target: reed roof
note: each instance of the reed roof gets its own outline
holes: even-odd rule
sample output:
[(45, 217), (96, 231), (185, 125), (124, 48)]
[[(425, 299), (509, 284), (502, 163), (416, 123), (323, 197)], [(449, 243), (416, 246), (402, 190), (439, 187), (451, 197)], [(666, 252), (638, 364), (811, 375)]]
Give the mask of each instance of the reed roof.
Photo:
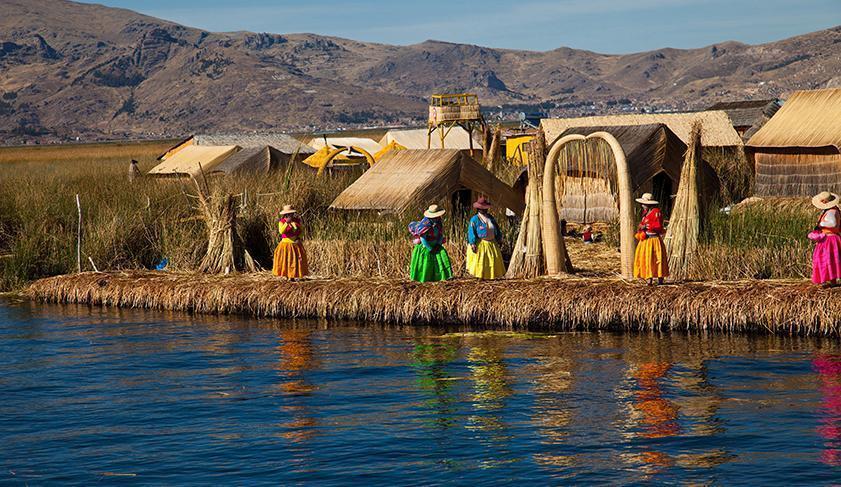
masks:
[(268, 146), (262, 147), (253, 147), (245, 148), (230, 155), (213, 168), (211, 172), (215, 172), (229, 174), (247, 172), (266, 172), (273, 168), (272, 159), (272, 149)]
[(193, 136), (194, 143), (201, 146), (208, 145), (214, 146), (229, 145), (237, 145), (243, 148), (259, 148), (269, 146), (281, 152), (288, 154), (292, 154), (296, 152), (303, 154), (310, 154), (316, 152), (313, 148), (301, 142), (288, 134), (280, 133), (231, 133), (229, 134), (198, 134)]
[(712, 111), (717, 110), (725, 111), (735, 127), (753, 127), (758, 124), (763, 124), (775, 114), (780, 109), (781, 105), (777, 99), (767, 99), (765, 100), (748, 100), (717, 103), (707, 109)]
[[(427, 149), (430, 141), (430, 148), (437, 149), (441, 148), (440, 136), (442, 128), (438, 126), (428, 138), (428, 129), (424, 128), (416, 129), (397, 129), (389, 130), (380, 142), (380, 145), (385, 146), (393, 141), (407, 149)], [(445, 130), (446, 136), (444, 142), (444, 149), (470, 149), (470, 134), (461, 127), (452, 127), (448, 132)], [(474, 141), (473, 148), (481, 149), (481, 144)]]
[(749, 141), (747, 145), (750, 149), (773, 148), (832, 148), (841, 153), (841, 89), (825, 89), (821, 90), (796, 91), (783, 106)]
[(546, 134), (547, 140), (555, 140), (566, 130), (573, 127), (606, 127), (659, 124), (665, 125), (685, 144), (689, 143), (692, 125), (695, 120), (701, 120), (703, 130), (702, 143), (705, 147), (741, 147), (743, 142), (726, 113), (722, 111), (703, 111), (687, 113), (665, 113), (616, 115), (555, 119), (541, 119), (541, 125)]
[(197, 176), (203, 172), (207, 173), (211, 172), (220, 164), (239, 149), (237, 145), (221, 146), (205, 146), (189, 145), (172, 154), (165, 160), (150, 170), (148, 174), (155, 176), (171, 176), (180, 175)]
[(506, 207), (520, 213), (524, 206), (523, 198), (510, 187), (462, 151), (449, 149), (433, 149), (429, 150), (402, 150), (389, 152), (337, 197), (330, 208), (349, 210), (372, 210), (399, 213), (421, 210), (431, 204), (446, 202), (456, 190), (469, 189), (487, 196), (500, 208)]

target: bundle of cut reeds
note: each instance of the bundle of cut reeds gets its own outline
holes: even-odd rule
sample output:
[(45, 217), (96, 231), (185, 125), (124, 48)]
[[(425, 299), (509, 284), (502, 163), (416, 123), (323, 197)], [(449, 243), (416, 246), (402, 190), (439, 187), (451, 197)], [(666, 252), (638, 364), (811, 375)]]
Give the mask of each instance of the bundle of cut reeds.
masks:
[(494, 174), (497, 163), (500, 158), (501, 130), (500, 126), (496, 126), (491, 137), (490, 144), (484, 146), (483, 161), (483, 165)]
[(257, 271), (257, 266), (253, 259), (245, 248), (237, 228), (237, 216), (238, 206), (233, 195), (219, 191), (211, 192), (206, 182), (203, 186), (194, 178), (195, 185), (197, 189), (200, 213), (207, 229), (207, 250), (199, 266), (199, 271), (214, 274), (235, 272), (241, 270), (252, 272)]
[(702, 127), (700, 122), (696, 122), (692, 128), (690, 139), (682, 168), (678, 189), (665, 239), (670, 271), (675, 278), (686, 278), (698, 248), (702, 214), (700, 198), (699, 167), (701, 163), (702, 153), (701, 137)]
[(545, 269), (542, 239), (541, 216), (543, 176), (545, 157), (545, 136), (540, 130), (533, 140), (528, 143), (528, 158), (529, 162), (528, 171), (529, 181), (527, 195), (527, 202), (517, 241), (506, 276), (510, 278), (532, 278), (544, 274)]

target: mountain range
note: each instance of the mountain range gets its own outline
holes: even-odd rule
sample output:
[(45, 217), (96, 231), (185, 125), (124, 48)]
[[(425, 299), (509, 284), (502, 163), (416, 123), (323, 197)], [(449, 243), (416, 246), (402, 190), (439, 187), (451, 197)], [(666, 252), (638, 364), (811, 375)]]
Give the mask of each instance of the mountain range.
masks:
[(477, 92), (483, 105), (505, 113), (540, 110), (554, 115), (700, 109), (720, 101), (783, 97), (795, 90), (841, 85), (841, 26), (767, 44), (751, 45), (730, 41), (695, 49), (662, 49), (634, 54), (612, 55), (562, 47), (546, 52), (499, 49), (431, 40), (408, 46), (384, 45), (311, 34), (278, 34), (243, 32), (220, 33), (204, 31), (122, 9), (60, 0), (2, 0), (3, 14), (0, 18), (0, 145), (35, 140), (141, 138), (175, 136), (204, 131), (305, 131), (377, 125), (402, 125), (424, 123), (428, 94), (439, 92)]

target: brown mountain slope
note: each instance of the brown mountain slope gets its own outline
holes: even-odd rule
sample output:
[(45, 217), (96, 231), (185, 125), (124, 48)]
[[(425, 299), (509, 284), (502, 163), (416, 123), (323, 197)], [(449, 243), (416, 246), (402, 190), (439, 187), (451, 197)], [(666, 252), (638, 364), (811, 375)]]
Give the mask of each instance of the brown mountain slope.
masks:
[(758, 46), (729, 42), (700, 49), (666, 49), (627, 55), (606, 55), (564, 48), (546, 52), (517, 51), (433, 41), (407, 46), (389, 46), (307, 34), (210, 33), (124, 10), (60, 0), (3, 0), (4, 14), (0, 19), (0, 142), (11, 143), (27, 138), (103, 138), (123, 136), (178, 135), (201, 130), (309, 129), (370, 124), (418, 122), (424, 118), (426, 95), (438, 91), (474, 91), (487, 106), (529, 107), (540, 104), (558, 114), (577, 114), (590, 111), (637, 110), (645, 106), (666, 109), (700, 108), (725, 99), (783, 96), (795, 89), (822, 87), (841, 71), (841, 27)]

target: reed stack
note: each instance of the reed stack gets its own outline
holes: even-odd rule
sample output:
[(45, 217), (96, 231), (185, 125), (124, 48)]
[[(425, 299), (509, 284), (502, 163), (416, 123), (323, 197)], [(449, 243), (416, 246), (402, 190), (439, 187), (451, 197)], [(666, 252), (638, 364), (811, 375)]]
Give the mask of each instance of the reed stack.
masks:
[(702, 157), (702, 126), (697, 121), (693, 126), (682, 169), (677, 193), (673, 207), (665, 239), (665, 244), (669, 261), (669, 268), (673, 276), (680, 279), (686, 278), (698, 251), (702, 213), (699, 192), (701, 185), (699, 181), (700, 174), (699, 169)]

